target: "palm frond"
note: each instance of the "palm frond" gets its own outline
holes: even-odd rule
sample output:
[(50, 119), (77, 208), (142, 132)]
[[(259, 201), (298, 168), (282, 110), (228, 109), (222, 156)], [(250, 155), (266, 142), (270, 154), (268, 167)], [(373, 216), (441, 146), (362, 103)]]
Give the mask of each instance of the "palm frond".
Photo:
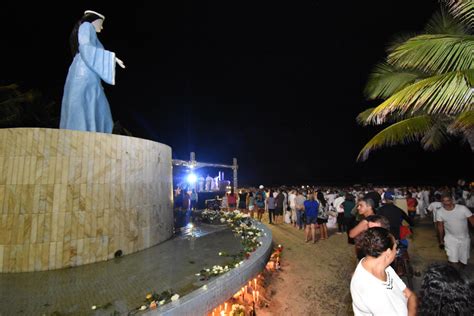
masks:
[(410, 39), (393, 50), (388, 57), (388, 62), (396, 67), (412, 69), (418, 69), (424, 72), (431, 73), (441, 73), (474, 68), (474, 60), (473, 56), (474, 46), (474, 36), (470, 35), (441, 35), (420, 35)]
[(427, 78), (417, 82), (401, 90), (393, 95), (373, 110), (368, 119), (374, 122), (377, 121), (383, 122), (389, 114), (394, 112), (407, 113), (412, 113), (422, 110), (429, 114), (441, 114), (452, 115), (471, 110), (473, 106), (474, 96), (474, 89), (471, 88), (474, 82), (474, 69), (452, 72)]
[(368, 99), (386, 99), (397, 92), (419, 79), (423, 78), (423, 73), (407, 70), (398, 69), (386, 63), (377, 64), (374, 69), (370, 74), (368, 82), (364, 91), (365, 94)]
[(410, 32), (409, 33), (397, 34), (390, 40), (386, 50), (388, 54), (389, 54), (399, 46), (404, 43), (410, 39), (415, 37), (421, 35), (420, 33)]
[(431, 34), (440, 34), (461, 35), (467, 35), (468, 33), (464, 25), (460, 23), (448, 12), (442, 7), (440, 11), (436, 12), (429, 21), (425, 28), (426, 33)]
[(474, 110), (470, 110), (472, 111), (467, 111), (460, 114), (456, 117), (450, 125), (449, 124), (448, 130), (453, 131), (461, 131), (463, 132), (474, 129)]
[(365, 126), (369, 125), (372, 122), (368, 119), (370, 115), (375, 108), (369, 108), (364, 111), (358, 114), (358, 115), (356, 118), (357, 123), (360, 125)]
[(14, 90), (18, 90), (19, 88), (20, 87), (16, 84), (9, 84), (7, 85), (0, 85), (0, 92), (10, 91)]
[(420, 141), (424, 150), (435, 150), (440, 149), (442, 145), (446, 143), (449, 139), (449, 135), (447, 131), (445, 122), (443, 120), (439, 120), (433, 119), (434, 123), (432, 127), (427, 131)]
[(384, 129), (372, 138), (361, 150), (357, 158), (358, 161), (365, 161), (368, 157), (370, 152), (378, 148), (417, 141), (425, 135), (433, 126), (433, 121), (431, 117), (427, 115), (423, 116), (420, 116), (409, 118), (393, 124)]
[(374, 108), (369, 108), (365, 110), (357, 115), (356, 120), (358, 124), (363, 126), (374, 125), (380, 125), (386, 122), (392, 123), (412, 117), (416, 116), (427, 115), (427, 113), (423, 111), (417, 111), (409, 114), (405, 114), (400, 112), (393, 112), (382, 120), (378, 121), (374, 121), (370, 119), (370, 116), (376, 108), (372, 107)]
[(474, 1), (470, 0), (443, 0), (447, 5), (450, 12), (457, 18), (472, 30), (474, 27)]

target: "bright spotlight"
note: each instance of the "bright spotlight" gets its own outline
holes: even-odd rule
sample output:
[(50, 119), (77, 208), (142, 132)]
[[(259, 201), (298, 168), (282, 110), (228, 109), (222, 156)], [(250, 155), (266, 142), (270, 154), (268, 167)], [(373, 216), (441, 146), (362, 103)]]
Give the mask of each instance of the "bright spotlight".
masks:
[(192, 184), (196, 183), (197, 179), (197, 176), (194, 174), (189, 174), (187, 178), (188, 183)]

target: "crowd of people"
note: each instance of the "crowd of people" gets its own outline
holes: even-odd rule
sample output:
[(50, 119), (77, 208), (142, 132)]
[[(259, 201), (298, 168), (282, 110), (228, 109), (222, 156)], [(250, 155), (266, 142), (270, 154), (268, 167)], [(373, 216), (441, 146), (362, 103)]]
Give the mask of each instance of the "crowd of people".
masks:
[[(458, 273), (467, 265), (470, 253), (470, 227), (474, 227), (474, 193), (472, 187), (458, 185), (454, 188), (376, 188), (354, 187), (340, 189), (309, 187), (248, 188), (229, 192), (222, 199), (221, 207), (228, 210), (241, 209), (260, 221), (266, 213), (270, 224), (275, 225), (288, 224), (305, 231), (305, 241), (314, 243), (328, 238), (328, 221), (336, 225), (338, 234), (347, 233), (347, 242), (355, 244), (355, 252), (359, 260), (350, 285), (354, 315), (414, 315), (418, 313), (424, 315), (474, 315), (474, 297), (472, 293), (473, 286)], [(397, 248), (401, 246), (415, 225), (415, 218), (432, 217), (440, 248), (445, 249), (449, 265), (432, 265), (424, 275), (419, 298), (406, 286), (393, 267), (397, 252)]]
[[(474, 187), (459, 183), (456, 187), (416, 187), (380, 188), (356, 186), (343, 188), (305, 186), (299, 187), (279, 187), (267, 188), (262, 185), (257, 188), (242, 188), (237, 192), (232, 189), (214, 201), (217, 208), (232, 211), (238, 209), (249, 214), (261, 222), (266, 215), (269, 225), (290, 225), (299, 230), (304, 230), (305, 242), (315, 243), (329, 239), (328, 223), (337, 226), (337, 234), (346, 234), (348, 243), (353, 244), (358, 261), (350, 285), (354, 315), (414, 315), (418, 313), (424, 315), (474, 315), (473, 285), (466, 281), (459, 272), (468, 264), (471, 242), (470, 237), (474, 223)], [(400, 277), (396, 261), (398, 249), (407, 245), (407, 236), (411, 233), (417, 218), (432, 217), (439, 247), (445, 250), (449, 265), (433, 265), (425, 273), (419, 298), (408, 288)], [(182, 210), (190, 210), (195, 207), (198, 196), (195, 190), (178, 191), (174, 198)]]

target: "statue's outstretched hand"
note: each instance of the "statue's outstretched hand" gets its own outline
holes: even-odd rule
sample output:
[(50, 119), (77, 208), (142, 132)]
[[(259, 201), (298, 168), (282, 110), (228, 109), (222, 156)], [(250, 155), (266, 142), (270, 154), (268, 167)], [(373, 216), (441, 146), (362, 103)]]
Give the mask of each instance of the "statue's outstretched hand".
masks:
[(122, 68), (126, 68), (123, 62), (123, 61), (116, 57), (115, 60), (118, 65)]

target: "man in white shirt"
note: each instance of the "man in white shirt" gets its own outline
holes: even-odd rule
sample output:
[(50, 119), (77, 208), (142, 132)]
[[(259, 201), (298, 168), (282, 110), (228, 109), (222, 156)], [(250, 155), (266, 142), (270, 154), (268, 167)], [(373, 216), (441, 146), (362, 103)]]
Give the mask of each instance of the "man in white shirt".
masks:
[(288, 196), (288, 201), (291, 211), (291, 221), (294, 227), (296, 227), (297, 223), (296, 216), (296, 203), (295, 205), (296, 194), (295, 190), (291, 190)]
[(337, 196), (338, 195), (331, 190), (330, 190), (325, 194), (325, 198), (327, 202), (330, 206), (334, 207), (333, 202), (334, 204), (334, 201)]
[(468, 220), (473, 227), (474, 225), (474, 217), (471, 211), (463, 205), (455, 204), (451, 195), (449, 194), (443, 194), (441, 198), (441, 202), (443, 206), (438, 212), (436, 216), (441, 243), (445, 248), (449, 263), (467, 265), (470, 254), (470, 237), (469, 235)]

